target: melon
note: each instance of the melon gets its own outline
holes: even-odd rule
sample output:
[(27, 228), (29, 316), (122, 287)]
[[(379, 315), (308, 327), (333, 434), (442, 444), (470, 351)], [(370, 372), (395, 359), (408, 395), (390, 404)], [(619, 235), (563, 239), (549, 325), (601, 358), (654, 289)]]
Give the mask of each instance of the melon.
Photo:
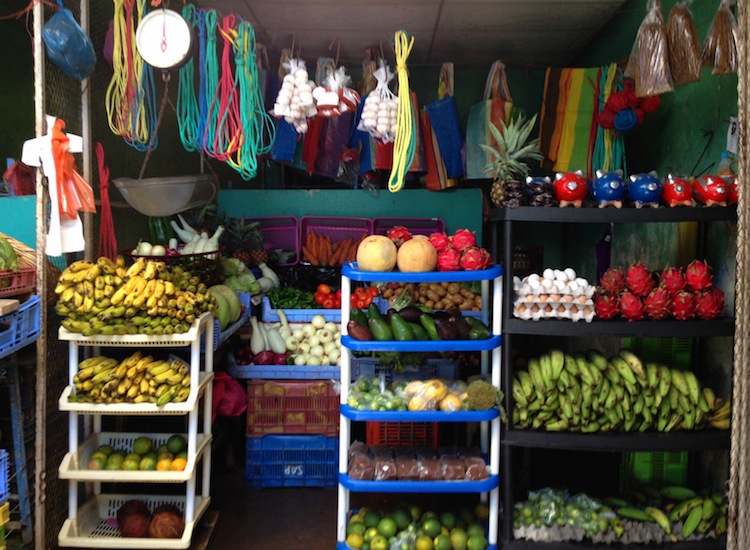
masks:
[(436, 270), (438, 254), (436, 248), (431, 244), (427, 238), (414, 238), (404, 242), (398, 249), (397, 256), (397, 265), (400, 272), (427, 272)]
[(365, 271), (392, 271), (396, 265), (398, 251), (396, 246), (393, 241), (386, 236), (382, 235), (369, 235), (362, 240), (357, 248), (356, 259), (359, 269)]

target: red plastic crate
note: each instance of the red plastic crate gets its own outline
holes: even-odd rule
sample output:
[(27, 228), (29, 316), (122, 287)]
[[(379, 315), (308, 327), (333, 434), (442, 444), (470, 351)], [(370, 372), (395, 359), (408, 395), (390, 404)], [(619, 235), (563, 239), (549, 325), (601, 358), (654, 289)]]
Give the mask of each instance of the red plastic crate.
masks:
[(441, 233), (445, 232), (445, 224), (443, 220), (439, 218), (407, 218), (385, 217), (373, 218), (373, 234), (384, 235), (391, 227), (400, 226), (406, 227), (412, 234), (418, 234), (428, 236), (436, 232)]
[(330, 436), (339, 436), (339, 411), (340, 399), (331, 381), (315, 381), (249, 380), (248, 385), (248, 401), (246, 435), (257, 436), (271, 434), (318, 434)]
[(438, 422), (388, 422), (372, 421), (366, 423), (366, 444), (371, 445), (408, 446), (424, 446), (437, 448), (439, 442), (438, 431)]
[(292, 261), (288, 262), (278, 262), (281, 266), (297, 264), (300, 258), (300, 253), (298, 219), (294, 216), (275, 216), (269, 217), (248, 218), (243, 220), (244, 223), (259, 222), (261, 230), (264, 236), (267, 250), (281, 249), (293, 251), (295, 255)]
[(7, 296), (16, 296), (26, 292), (33, 291), (36, 287), (36, 267), (28, 267), (22, 268), (15, 272), (7, 270), (0, 270), (0, 297)]

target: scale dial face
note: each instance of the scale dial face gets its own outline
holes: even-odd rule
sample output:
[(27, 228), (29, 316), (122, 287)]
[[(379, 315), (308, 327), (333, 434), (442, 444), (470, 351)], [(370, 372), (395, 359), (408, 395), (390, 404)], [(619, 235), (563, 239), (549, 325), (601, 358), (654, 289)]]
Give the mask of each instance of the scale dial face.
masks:
[(159, 8), (147, 14), (141, 21), (136, 31), (136, 47), (139, 53), (148, 64), (156, 68), (167, 69), (178, 66), (189, 56), (192, 44), (192, 32), (189, 24), (180, 14), (172, 10), (164, 8)]

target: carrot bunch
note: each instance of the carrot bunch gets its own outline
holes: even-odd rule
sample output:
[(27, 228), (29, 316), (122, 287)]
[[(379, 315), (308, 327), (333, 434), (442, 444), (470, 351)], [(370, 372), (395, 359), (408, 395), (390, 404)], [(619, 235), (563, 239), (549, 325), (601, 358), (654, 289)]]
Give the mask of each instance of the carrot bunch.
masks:
[(302, 246), (302, 260), (308, 262), (313, 266), (334, 267), (342, 266), (347, 261), (355, 261), (357, 248), (362, 239), (368, 235), (364, 233), (359, 237), (350, 237), (340, 241), (333, 242), (330, 236), (316, 233), (315, 231), (309, 231), (306, 236), (304, 244)]

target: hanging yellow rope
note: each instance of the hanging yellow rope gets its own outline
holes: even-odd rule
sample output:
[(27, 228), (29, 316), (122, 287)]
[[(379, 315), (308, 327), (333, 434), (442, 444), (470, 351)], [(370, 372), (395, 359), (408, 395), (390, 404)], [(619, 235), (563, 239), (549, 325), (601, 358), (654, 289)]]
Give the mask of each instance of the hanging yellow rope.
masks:
[(389, 191), (398, 192), (403, 188), (405, 175), (414, 160), (416, 145), (415, 134), (416, 130), (411, 101), (408, 72), (406, 62), (414, 43), (414, 37), (408, 39), (405, 31), (397, 31), (394, 38), (397, 75), (398, 79), (398, 96), (397, 129), (394, 145), (392, 170), (388, 182)]

